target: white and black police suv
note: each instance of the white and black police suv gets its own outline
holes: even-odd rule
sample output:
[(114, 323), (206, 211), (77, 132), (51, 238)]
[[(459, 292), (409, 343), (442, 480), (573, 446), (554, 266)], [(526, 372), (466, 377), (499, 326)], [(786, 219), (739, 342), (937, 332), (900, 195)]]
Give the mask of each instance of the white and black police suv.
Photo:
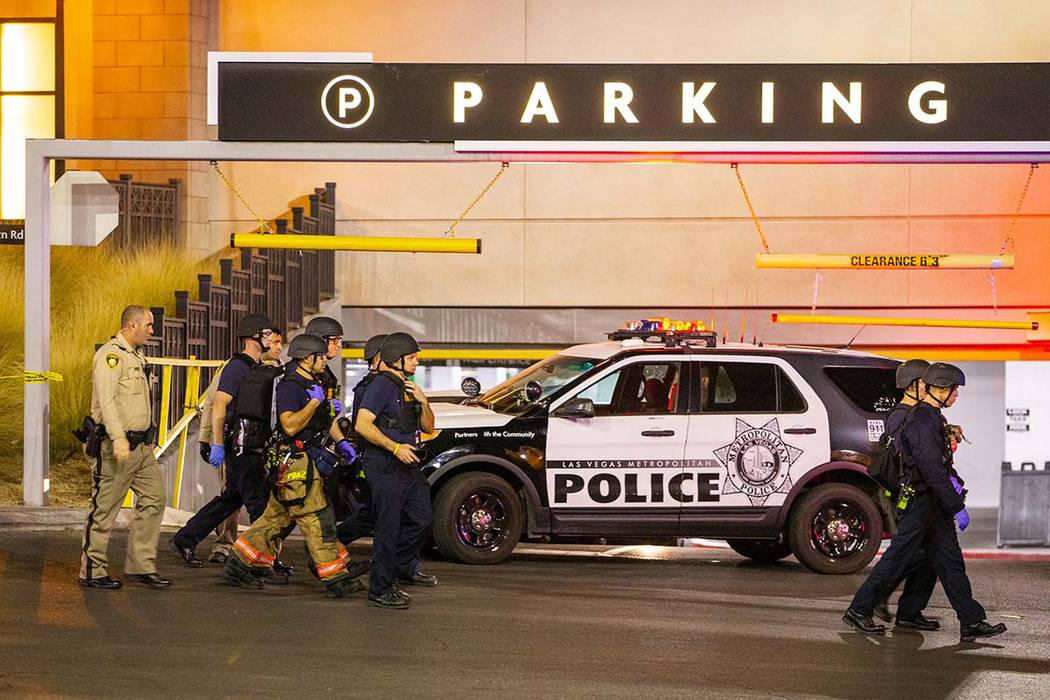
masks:
[(645, 540), (696, 537), (725, 538), (736, 552), (767, 563), (792, 555), (815, 572), (845, 574), (863, 569), (876, 553), (889, 524), (878, 503), (879, 489), (865, 467), (883, 429), (882, 415), (898, 400), (892, 359), (846, 350), (738, 344), (716, 345), (715, 333), (703, 331), (625, 330), (610, 334), (608, 342), (574, 346), (535, 364), (509, 380), (462, 403), (433, 404), (437, 430), (424, 438), (423, 469), (432, 486), (435, 517), (433, 539), (444, 555), (468, 563), (497, 563), (507, 558), (521, 537), (587, 536)]

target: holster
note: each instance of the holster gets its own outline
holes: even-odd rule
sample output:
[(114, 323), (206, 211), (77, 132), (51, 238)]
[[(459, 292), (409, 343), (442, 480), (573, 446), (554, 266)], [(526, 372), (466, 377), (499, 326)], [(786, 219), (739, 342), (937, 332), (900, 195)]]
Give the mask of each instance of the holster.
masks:
[(106, 436), (105, 427), (94, 420), (92, 416), (89, 415), (84, 418), (82, 427), (76, 430), (71, 431), (74, 436), (84, 445), (84, 451), (87, 457), (92, 458), (97, 458), (100, 453), (101, 442)]

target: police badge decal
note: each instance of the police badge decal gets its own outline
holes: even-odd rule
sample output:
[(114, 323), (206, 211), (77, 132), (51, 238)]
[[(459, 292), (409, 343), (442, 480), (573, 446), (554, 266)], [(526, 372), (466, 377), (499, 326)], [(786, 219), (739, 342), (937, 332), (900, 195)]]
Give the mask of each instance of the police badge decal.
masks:
[(786, 493), (791, 489), (790, 466), (804, 453), (801, 449), (785, 444), (781, 437), (779, 423), (775, 417), (758, 429), (737, 417), (735, 427), (736, 436), (732, 442), (714, 451), (714, 455), (726, 468), (726, 478), (722, 491), (723, 495), (738, 493), (746, 494), (754, 507), (764, 505), (769, 496), (776, 493)]

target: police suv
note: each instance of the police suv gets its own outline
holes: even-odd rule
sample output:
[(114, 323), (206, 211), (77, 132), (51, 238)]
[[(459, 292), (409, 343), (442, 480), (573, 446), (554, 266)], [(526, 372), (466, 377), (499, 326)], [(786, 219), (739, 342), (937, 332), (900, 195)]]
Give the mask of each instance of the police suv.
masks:
[(860, 352), (801, 347), (717, 343), (714, 332), (641, 329), (611, 333), (607, 342), (574, 346), (535, 364), (509, 380), (462, 403), (435, 403), (436, 432), (424, 437), (423, 470), (431, 483), (434, 502), (434, 542), (445, 555), (466, 563), (497, 563), (507, 558), (521, 537), (591, 536), (625, 538), (707, 537), (725, 539), (737, 553), (767, 563), (792, 554), (816, 572), (842, 574), (858, 571), (872, 560), (889, 525), (866, 465), (883, 429), (882, 414), (900, 398), (893, 379), (897, 361)]

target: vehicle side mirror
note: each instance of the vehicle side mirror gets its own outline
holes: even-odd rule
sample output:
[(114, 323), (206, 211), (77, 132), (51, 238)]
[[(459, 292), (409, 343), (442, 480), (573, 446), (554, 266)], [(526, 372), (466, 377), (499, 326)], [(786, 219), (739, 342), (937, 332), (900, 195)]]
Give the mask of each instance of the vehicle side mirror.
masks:
[(462, 381), (460, 387), (462, 392), (467, 396), (472, 398), (479, 395), (481, 392), (481, 384), (479, 380), (474, 377), (465, 377)]
[(559, 406), (552, 414), (553, 417), (572, 419), (586, 419), (593, 418), (595, 414), (594, 405), (592, 399), (582, 398), (574, 398)]

